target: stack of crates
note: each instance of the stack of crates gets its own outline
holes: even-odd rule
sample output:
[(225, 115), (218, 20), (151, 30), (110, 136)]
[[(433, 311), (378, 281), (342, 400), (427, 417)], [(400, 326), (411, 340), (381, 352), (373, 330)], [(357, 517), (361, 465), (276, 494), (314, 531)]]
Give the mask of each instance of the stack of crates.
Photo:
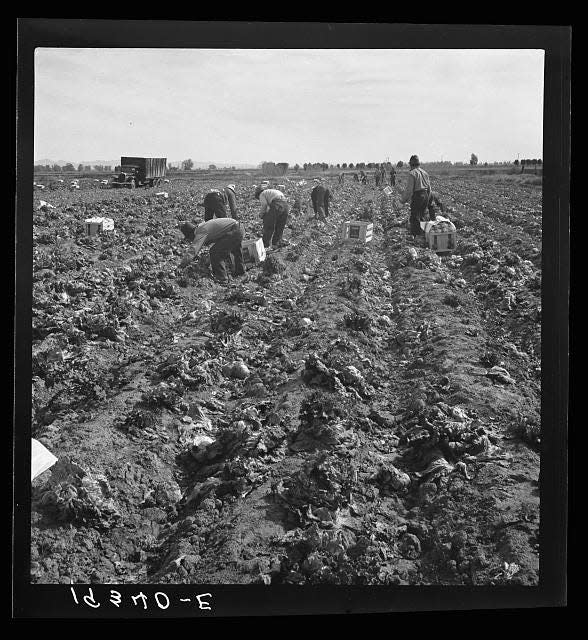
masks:
[(110, 218), (98, 217), (93, 218), (85, 219), (85, 228), (87, 236), (93, 236), (99, 233), (107, 231), (114, 231), (114, 220)]
[(345, 242), (352, 242), (367, 243), (371, 241), (373, 236), (373, 223), (371, 222), (353, 220), (355, 221), (346, 221), (342, 223), (340, 230), (340, 238)]
[(242, 243), (242, 248), (243, 258), (245, 262), (253, 262), (257, 264), (264, 261), (266, 258), (266, 250), (262, 238), (251, 240), (244, 240)]

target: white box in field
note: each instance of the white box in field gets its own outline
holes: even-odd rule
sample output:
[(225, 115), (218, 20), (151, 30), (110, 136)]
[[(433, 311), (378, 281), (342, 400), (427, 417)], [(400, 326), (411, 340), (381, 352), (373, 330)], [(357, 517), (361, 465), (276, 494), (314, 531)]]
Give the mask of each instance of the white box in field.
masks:
[(364, 243), (371, 242), (373, 235), (373, 223), (365, 221), (346, 221), (342, 223), (340, 230), (340, 238), (344, 241), (355, 241)]
[(434, 221), (422, 222), (420, 224), (425, 233), (425, 239), (428, 247), (437, 253), (453, 251), (456, 247), (457, 241), (457, 237), (455, 225), (448, 219), (438, 215)]
[(114, 220), (110, 218), (98, 217), (93, 218), (85, 219), (85, 223), (86, 235), (92, 236), (105, 231), (110, 231), (114, 230)]
[(429, 233), (427, 240), (429, 248), (436, 252), (448, 252), (453, 251), (456, 247), (457, 238), (455, 232), (438, 232), (432, 229)]
[(266, 250), (262, 238), (251, 240), (244, 240), (242, 243), (242, 252), (244, 261), (249, 261), (257, 263), (262, 262), (266, 259)]

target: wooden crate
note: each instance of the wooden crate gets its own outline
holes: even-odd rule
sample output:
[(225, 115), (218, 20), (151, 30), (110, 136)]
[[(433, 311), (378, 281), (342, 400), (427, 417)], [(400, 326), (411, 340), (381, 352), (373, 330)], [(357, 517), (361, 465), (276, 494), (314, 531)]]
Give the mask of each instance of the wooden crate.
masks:
[(85, 230), (87, 236), (93, 236), (99, 233), (107, 231), (114, 231), (114, 221), (110, 218), (106, 218), (98, 217), (96, 218), (85, 219)]
[(429, 248), (438, 253), (447, 252), (451, 252), (456, 248), (457, 238), (456, 232), (436, 232), (432, 230), (428, 233), (427, 240)]
[(373, 236), (373, 223), (365, 221), (346, 221), (341, 225), (340, 232), (340, 239), (346, 242), (351, 242), (366, 243), (371, 241)]
[(266, 250), (262, 238), (251, 240), (244, 240), (242, 243), (242, 252), (244, 261), (249, 262), (254, 262), (257, 264), (264, 261), (266, 258)]

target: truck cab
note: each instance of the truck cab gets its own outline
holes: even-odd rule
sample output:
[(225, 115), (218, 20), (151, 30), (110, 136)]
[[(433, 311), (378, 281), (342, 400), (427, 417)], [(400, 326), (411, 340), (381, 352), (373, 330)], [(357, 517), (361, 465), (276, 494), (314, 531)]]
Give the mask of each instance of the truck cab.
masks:
[(161, 184), (166, 173), (166, 158), (121, 157), (121, 161), (120, 170), (111, 183), (112, 188), (121, 187), (134, 188), (139, 186), (148, 187), (155, 187)]
[(133, 185), (131, 188), (137, 187), (139, 182), (138, 171), (138, 167), (130, 166), (126, 165), (121, 167), (121, 171), (119, 174), (119, 181), (129, 184)]

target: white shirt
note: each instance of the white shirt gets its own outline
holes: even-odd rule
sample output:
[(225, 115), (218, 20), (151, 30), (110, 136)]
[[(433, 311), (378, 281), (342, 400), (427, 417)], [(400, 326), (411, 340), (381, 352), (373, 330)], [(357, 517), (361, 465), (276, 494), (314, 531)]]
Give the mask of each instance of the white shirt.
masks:
[(277, 198), (280, 199), (285, 199), (284, 194), (280, 191), (276, 189), (266, 189), (260, 194), (259, 198), (261, 205), (261, 215), (265, 214), (269, 208), (272, 201)]

